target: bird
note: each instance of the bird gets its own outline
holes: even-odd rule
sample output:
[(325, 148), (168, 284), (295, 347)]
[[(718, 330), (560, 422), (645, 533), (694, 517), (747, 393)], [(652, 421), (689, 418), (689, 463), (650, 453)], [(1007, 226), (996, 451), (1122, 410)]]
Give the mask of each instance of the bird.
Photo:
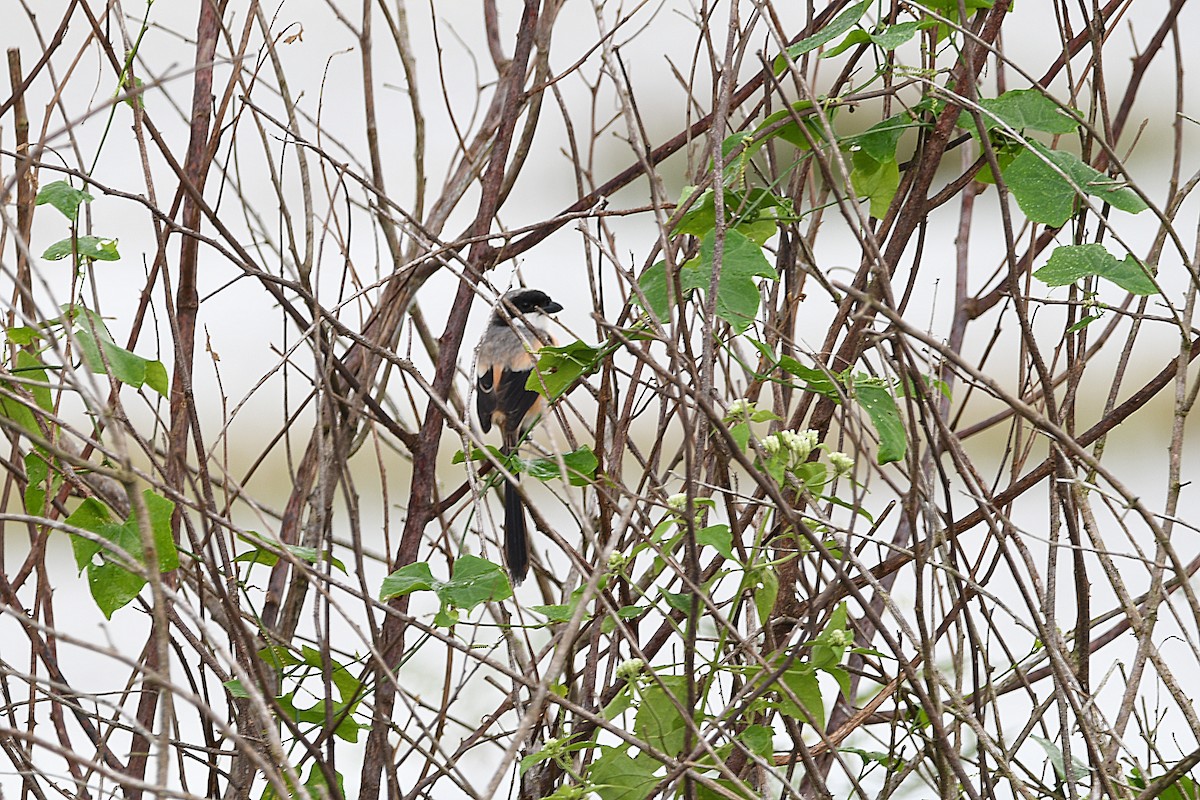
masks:
[[(493, 310), (477, 351), (477, 411), (482, 432), (488, 433), (495, 424), (502, 434), (501, 453), (506, 456), (516, 451), (521, 440), (536, 421), (541, 409), (541, 396), (525, 387), (537, 360), (536, 352), (544, 346), (556, 344), (548, 329), (549, 315), (564, 309), (541, 290), (525, 288), (510, 291), (503, 295)], [(529, 567), (529, 549), (524, 508), (514, 479), (506, 482), (504, 489), (504, 555), (513, 585), (519, 584), (527, 576)]]

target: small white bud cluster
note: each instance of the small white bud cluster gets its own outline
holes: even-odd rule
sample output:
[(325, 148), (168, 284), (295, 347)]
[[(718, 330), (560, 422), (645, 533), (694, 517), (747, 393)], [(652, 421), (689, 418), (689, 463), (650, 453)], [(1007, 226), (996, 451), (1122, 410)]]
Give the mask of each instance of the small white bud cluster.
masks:
[(849, 474), (853, 469), (855, 464), (854, 459), (842, 452), (831, 452), (828, 457), (830, 464), (833, 468), (837, 476), (843, 476)]
[(818, 433), (810, 428), (802, 431), (784, 430), (771, 435), (761, 441), (761, 446), (769, 455), (774, 456), (780, 453), (787, 453), (789, 464), (793, 466), (797, 466), (805, 462), (819, 443)]
[(687, 504), (687, 494), (683, 493), (678, 493), (667, 498), (667, 505), (670, 511), (676, 514), (681, 514), (686, 510)]
[(745, 398), (740, 398), (733, 401), (728, 407), (725, 417), (725, 422), (732, 422), (747, 417), (755, 411), (756, 407), (754, 402)]
[(641, 674), (645, 667), (645, 660), (637, 658), (633, 658), (625, 661), (616, 667), (616, 677), (627, 682), (631, 682), (637, 679)]

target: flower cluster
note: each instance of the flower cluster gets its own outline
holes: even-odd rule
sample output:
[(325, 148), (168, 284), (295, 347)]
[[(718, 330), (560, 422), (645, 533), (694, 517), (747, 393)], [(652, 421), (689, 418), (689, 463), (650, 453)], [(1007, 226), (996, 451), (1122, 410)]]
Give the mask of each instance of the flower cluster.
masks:
[(631, 658), (618, 665), (615, 671), (617, 679), (629, 682), (636, 681), (645, 669), (645, 660), (637, 658)]
[(678, 493), (667, 498), (667, 506), (674, 514), (682, 514), (686, 509), (688, 497), (686, 493)]
[(724, 419), (727, 423), (736, 421), (750, 416), (757, 410), (754, 402), (745, 398), (740, 398), (735, 400), (729, 405)]
[(830, 464), (833, 468), (837, 476), (843, 476), (849, 474), (853, 469), (855, 464), (854, 459), (842, 452), (831, 452), (828, 457)]
[(786, 454), (790, 466), (796, 466), (805, 462), (819, 443), (818, 432), (811, 429), (800, 431), (783, 430), (771, 435), (761, 441), (763, 449), (771, 456)]

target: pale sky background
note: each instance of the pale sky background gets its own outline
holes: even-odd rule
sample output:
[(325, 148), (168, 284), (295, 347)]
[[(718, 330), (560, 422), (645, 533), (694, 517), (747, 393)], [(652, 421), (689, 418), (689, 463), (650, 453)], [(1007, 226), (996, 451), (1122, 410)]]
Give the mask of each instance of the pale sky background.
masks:
[[(196, 389), (205, 413), (210, 447), (229, 447), (231, 464), (248, 464), (277, 432), (283, 383), (278, 375), (259, 389), (259, 380), (280, 363), (280, 351), (296, 343), (298, 335), (250, 280), (226, 286), (239, 273), (220, 256), (202, 247), (202, 296), (220, 290), (202, 309), (198, 341), (218, 352), (222, 385), (230, 410), (252, 392), (224, 441), (216, 437), (223, 411), (209, 356), (198, 352)], [(269, 8), (275, 33), (304, 35), (279, 49), (292, 91), (310, 114), (320, 113), (331, 152), (342, 142), (351, 156), (365, 163), (359, 57), (353, 37), (322, 1), (292, 0)], [(478, 2), (434, 0), (409, 6), (413, 45), (429, 127), (429, 180), (438, 185), (453, 145), (452, 128), (440, 98), (444, 82), (456, 117), (470, 119), (479, 70), (490, 76)], [(618, 36), (651, 141), (657, 145), (679, 130), (685, 98), (667, 63), (683, 69), (694, 57), (697, 34), (687, 2), (642, 5)], [(135, 204), (94, 192), (92, 230), (120, 239), (122, 262), (95, 266), (103, 310), (118, 341), (123, 342), (154, 246), (146, 214)], [(182, 159), (185, 123), (170, 103), (190, 103), (191, 46), (173, 32), (194, 29), (196, 4), (159, 0), (149, 8), (151, 26), (139, 53), (158, 76), (180, 75), (145, 101)], [(1145, 128), (1127, 162), (1157, 203), (1163, 199), (1173, 117), (1173, 56), (1164, 52), (1147, 75), (1121, 146), (1128, 147), (1144, 119)], [(566, 307), (559, 318), (582, 339), (595, 340), (582, 270), (583, 239), (570, 225), (519, 260), (525, 282), (543, 288)], [(539, 131), (532, 157), (502, 215), (505, 225), (517, 227), (546, 219), (577, 197), (558, 122)], [(400, 204), (411, 203), (411, 125), (397, 60), (384, 43), (385, 29), (377, 17), (376, 92), (389, 190)], [(136, 193), (146, 191), (129, 132), (131, 111), (117, 107), (108, 140), (100, 150), (107, 110), (76, 128), (84, 165), (101, 154), (93, 176), (102, 183)], [(925, 263), (944, 263), (944, 286), (923, 286), (909, 317), (941, 336), (949, 319), (956, 203), (934, 213), (926, 244)], [(1034, 76), (1040, 76), (1060, 50), (1050, 2), (1019, 0), (1003, 47)], [(1127, 476), (1145, 481), (1145, 493), (1161, 504), (1169, 414), (1142, 415), (1136, 425), (1115, 435), (1112, 448), (1129, 448)], [(1144, 45), (1167, 4), (1164, 0), (1137, 0), (1111, 37), (1106, 66), (1111, 86), (1123, 87), (1134, 42)], [(564, 7), (551, 52), (554, 72), (570, 67), (598, 36), (591, 3), (570, 0)], [(142, 619), (131, 613), (104, 624), (82, 581), (61, 583), (58, 593), (79, 592), (75, 629), (92, 641), (141, 642)], [(64, 99), (72, 114), (104, 105), (115, 89), (111, 71), (89, 47), (79, 59)], [(27, 70), (40, 51), (18, 1), (0, 0), (0, 45), (20, 48)], [(262, 152), (247, 144), (241, 176), (245, 194), (270, 225), (277, 225), (278, 202), (257, 165)], [(622, 265), (640, 268), (656, 236), (652, 220), (645, 216), (616, 221)], [(847, 232), (828, 230), (817, 253), (832, 277), (845, 279), (839, 268), (858, 264), (858, 249)], [(1177, 342), (1165, 331), (1148, 336), (1127, 385), (1132, 387), (1162, 366)], [(999, 230), (986, 230), (995, 195), (981, 197), (973, 245), (989, 272), (994, 265), (983, 256), (1003, 252)], [(446, 275), (431, 282), (421, 300), (435, 333), (440, 333), (455, 281)], [(614, 134), (602, 142), (595, 175), (601, 182), (633, 161), (630, 146)], [(1117, 220), (1120, 231), (1135, 250), (1145, 252), (1157, 229), (1149, 212)], [(45, 305), (65, 302), (70, 280), (66, 261), (42, 265)], [(63, 219), (41, 208), (34, 231), (34, 252), (67, 235)], [(334, 303), (341, 258), (327, 245), (321, 260), (323, 300)], [(74, 24), (53, 63), (61, 79), (70, 67), (86, 31)], [(353, 254), (365, 274), (374, 269), (373, 243), (359, 214)], [(290, 487), (284, 470), (258, 477), (257, 487), (270, 502), (281, 502)], [(56, 25), (66, 0), (33, 0), (46, 37)], [(565, 101), (580, 120), (589, 99), (577, 79), (560, 83)], [(643, 205), (649, 200), (644, 180), (611, 199), (610, 209)], [(35, 128), (50, 97), (48, 82), (39, 80), (29, 101)], [(97, 689), (110, 687), (121, 668), (100, 662), (88, 674)], [(669, 196), (677, 196), (685, 181), (680, 158), (664, 166)], [(809, 345), (815, 347), (824, 334), (829, 308), (813, 306)], [(1159, 269), (1164, 285), (1182, 287), (1178, 260), (1168, 253)], [(452, 219), (443, 234), (452, 239), (470, 221), (469, 202)], [(473, 311), (466, 341), (474, 342), (488, 313), (481, 302)], [(438, 75), (431, 7), (443, 21), (437, 32), (447, 70)], [(1193, 79), (1200, 68), (1200, 50), (1188, 45), (1181, 60)], [(1194, 4), (1183, 13), (1181, 31), (1200, 31), (1200, 12)], [(58, 134), (51, 146), (73, 168), (81, 163)], [(500, 3), (505, 32), (516, 26), (518, 3)], [(1178, 218), (1186, 236), (1199, 215), (1193, 199)], [(133, 34), (148, 6), (124, 3)], [(512, 265), (503, 265), (490, 277), (499, 290), (508, 287)], [(223, 199), (231, 227), (242, 225), (235, 197)], [(163, 164), (155, 162), (159, 193), (174, 189)], [(245, 2), (230, 2), (234, 29), (240, 29)], [(0, 121), (3, 147), (11, 148), (11, 116)], [(302, 397), (305, 376), (295, 375), (293, 403)], [(144, 337), (137, 352), (152, 356), (156, 343)], [(1191, 153), (1197, 152), (1195, 124), (1186, 125)], [(359, 3), (334, 2), (348, 14), (360, 14)], [(1019, 74), (1009, 73), (1008, 88), (1026, 88)], [(401, 468), (393, 476), (396, 492), (408, 479)], [(562, 119), (548, 101), (544, 120)], [(1192, 88), (1186, 106), (1200, 119)], [(600, 108), (611, 112), (611, 95), (602, 95)], [(54, 116), (48, 129), (59, 132), (64, 122)], [(298, 441), (308, 438), (307, 422), (298, 427)], [(761, 51), (774, 54), (772, 42), (762, 41)], [(294, 184), (294, 160), (284, 166)], [(1184, 164), (1185, 179), (1200, 165)], [(1065, 97), (1062, 79), (1051, 90)], [(0, 773), (0, 787), (16, 786)], [(0, 619), (0, 641), (10, 635)], [(262, 86), (253, 97), (270, 97)]]

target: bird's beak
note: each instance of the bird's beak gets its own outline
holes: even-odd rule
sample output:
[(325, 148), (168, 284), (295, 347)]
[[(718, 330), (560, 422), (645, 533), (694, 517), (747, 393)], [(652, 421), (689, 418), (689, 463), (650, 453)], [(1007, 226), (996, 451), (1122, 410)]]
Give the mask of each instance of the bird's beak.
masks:
[(542, 308), (543, 312), (549, 314), (556, 313), (563, 310), (563, 306), (553, 301), (551, 301)]

